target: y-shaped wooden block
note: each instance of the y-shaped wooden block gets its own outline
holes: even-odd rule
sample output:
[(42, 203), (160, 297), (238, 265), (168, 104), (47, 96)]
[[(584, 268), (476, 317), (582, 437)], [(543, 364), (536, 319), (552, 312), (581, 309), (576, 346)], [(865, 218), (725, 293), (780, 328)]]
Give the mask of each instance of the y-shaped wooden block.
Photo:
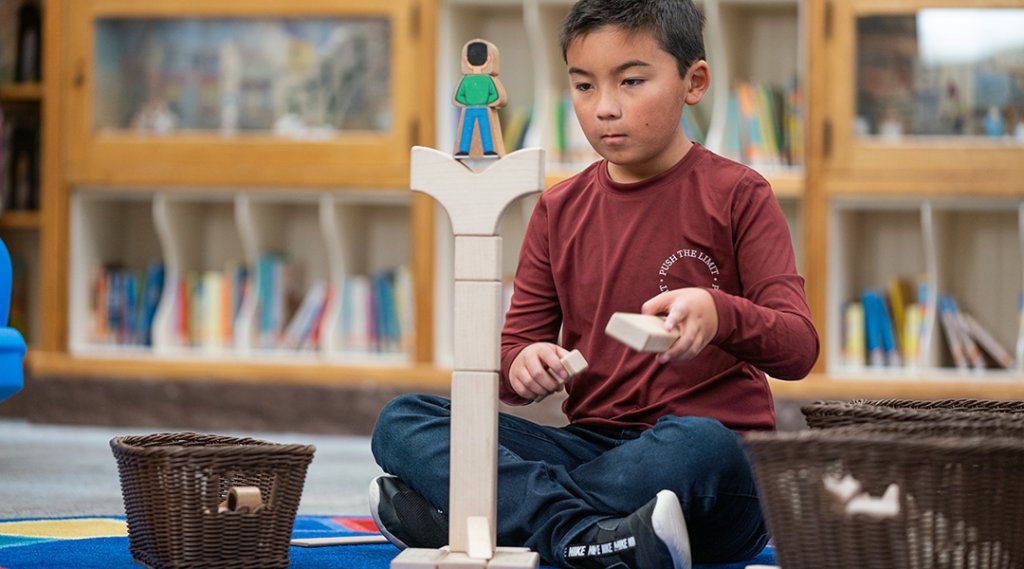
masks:
[[(411, 161), (411, 188), (435, 198), (447, 211), (456, 237), (455, 364), (452, 383), (449, 528), (449, 549), (436, 558), (426, 553), (402, 553), (392, 563), (392, 569), (436, 565), (436, 567), (485, 567), (496, 551), (497, 457), (497, 390), (499, 366), (501, 281), (501, 241), (495, 236), (501, 216), (511, 203), (520, 197), (543, 190), (544, 152), (540, 149), (525, 149), (507, 155), (482, 172), (475, 172), (449, 155), (430, 148), (413, 147)], [(511, 567), (537, 567), (537, 561), (517, 553), (502, 556)]]

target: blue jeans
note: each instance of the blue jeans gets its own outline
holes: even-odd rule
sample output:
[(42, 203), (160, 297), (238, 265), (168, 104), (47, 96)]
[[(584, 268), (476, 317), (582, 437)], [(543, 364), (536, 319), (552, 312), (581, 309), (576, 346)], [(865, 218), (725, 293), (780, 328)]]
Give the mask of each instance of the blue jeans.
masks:
[(477, 124), (479, 129), (483, 152), (493, 152), (493, 141), (490, 126), (490, 119), (488, 115), (488, 107), (465, 107), (462, 128), (458, 152), (468, 153), (470, 150), (474, 125)]
[[(562, 552), (575, 536), (599, 520), (627, 515), (646, 504), (662, 489), (672, 489), (680, 499), (688, 527), (695, 563), (718, 563), (748, 559), (762, 550), (768, 539), (751, 470), (737, 435), (716, 420), (697, 417), (662, 417), (652, 429), (611, 431), (576, 426), (548, 427), (502, 413), (499, 417), (497, 540), (500, 545), (527, 546), (549, 563), (567, 566)], [(403, 395), (390, 402), (381, 412), (372, 437), (372, 451), (377, 462), (384, 471), (397, 476), (439, 509), (448, 512), (449, 490), (450, 400), (433, 395)]]

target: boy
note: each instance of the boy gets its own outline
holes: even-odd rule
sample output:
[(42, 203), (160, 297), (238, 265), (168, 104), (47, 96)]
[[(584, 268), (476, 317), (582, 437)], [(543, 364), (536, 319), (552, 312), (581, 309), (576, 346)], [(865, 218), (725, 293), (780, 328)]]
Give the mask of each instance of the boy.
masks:
[[(508, 404), (527, 404), (563, 388), (546, 370), (566, 377), (559, 360), (567, 351), (556, 343), (581, 350), (591, 366), (564, 386), (568, 396), (563, 407), (571, 425), (554, 429), (502, 414), (499, 420), (498, 541), (532, 548), (548, 563), (572, 567), (684, 568), (691, 562), (723, 562), (748, 559), (768, 541), (753, 479), (736, 431), (774, 429), (774, 410), (765, 374), (797, 380), (807, 374), (817, 357), (818, 343), (795, 266), (788, 228), (767, 182), (752, 170), (722, 158), (687, 140), (679, 125), (684, 106), (699, 103), (710, 83), (702, 42), (703, 19), (690, 0), (580, 0), (563, 22), (561, 41), (573, 91), (573, 104), (586, 137), (604, 159), (543, 193), (527, 229), (502, 338), (501, 398)], [(427, 396), (402, 396), (382, 410), (373, 438), (373, 452), (382, 469), (396, 476), (381, 477), (371, 485), (371, 512), (395, 544), (434, 547), (447, 543), (447, 521), (438, 509), (448, 505), (448, 400)], [(614, 311), (666, 314), (666, 328), (679, 330), (680, 338), (662, 355), (635, 352), (604, 335), (604, 327)]]

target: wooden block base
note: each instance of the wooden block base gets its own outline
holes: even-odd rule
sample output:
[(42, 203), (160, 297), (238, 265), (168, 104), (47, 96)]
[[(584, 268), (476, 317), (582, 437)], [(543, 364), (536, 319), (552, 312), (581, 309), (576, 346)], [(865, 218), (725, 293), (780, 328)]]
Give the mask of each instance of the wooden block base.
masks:
[(537, 553), (521, 547), (497, 547), (494, 551), (493, 557), (489, 560), (472, 558), (465, 553), (449, 552), (447, 548), (437, 549), (428, 549), (412, 548), (402, 551), (391, 563), (390, 569), (537, 569), (540, 564), (540, 559)]

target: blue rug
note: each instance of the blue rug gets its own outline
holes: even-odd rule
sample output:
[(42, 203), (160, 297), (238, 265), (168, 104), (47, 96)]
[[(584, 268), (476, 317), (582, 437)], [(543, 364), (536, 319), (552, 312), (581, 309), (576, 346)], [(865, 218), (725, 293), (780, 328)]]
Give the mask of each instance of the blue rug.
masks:
[[(12, 520), (0, 522), (0, 569), (137, 569), (142, 566), (133, 562), (129, 550), (124, 517), (91, 517), (87, 518), (64, 518), (33, 520)], [(399, 551), (390, 544), (311, 548), (295, 547), (290, 548), (290, 567), (298, 569), (388, 569), (390, 562)], [(331, 537), (374, 533), (374, 526), (369, 518), (318, 516), (298, 516), (295, 525), (293, 538)], [(703, 569), (741, 569), (748, 564), (775, 565), (773, 551), (769, 548), (753, 559), (745, 563), (694, 566)]]

